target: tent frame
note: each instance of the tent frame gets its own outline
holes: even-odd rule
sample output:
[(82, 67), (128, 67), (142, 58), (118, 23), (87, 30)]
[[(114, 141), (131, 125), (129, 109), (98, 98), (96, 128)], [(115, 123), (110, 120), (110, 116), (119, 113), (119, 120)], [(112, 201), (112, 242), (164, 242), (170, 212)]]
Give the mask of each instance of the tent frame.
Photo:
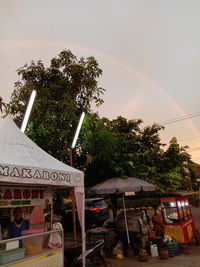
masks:
[(83, 266), (85, 266), (85, 203), (84, 180), (84, 176), (83, 172), (71, 167), (56, 159), (43, 150), (39, 147), (21, 131), (13, 121), (11, 117), (7, 116), (6, 118), (0, 120), (0, 184), (20, 186), (39, 186), (55, 188), (72, 188), (75, 194), (78, 214), (78, 216), (82, 230), (82, 239), (83, 261)]

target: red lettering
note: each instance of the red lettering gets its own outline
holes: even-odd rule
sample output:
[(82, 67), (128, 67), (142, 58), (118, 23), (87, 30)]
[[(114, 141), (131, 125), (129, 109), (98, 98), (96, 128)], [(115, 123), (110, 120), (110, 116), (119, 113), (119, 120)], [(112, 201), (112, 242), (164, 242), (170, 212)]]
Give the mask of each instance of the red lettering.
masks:
[(32, 197), (30, 198), (34, 199), (38, 199), (39, 197), (39, 190), (32, 190), (31, 194), (32, 192)]
[(4, 194), (3, 199), (12, 199), (12, 194), (10, 190), (8, 189), (7, 189)]
[(29, 199), (31, 194), (30, 195), (30, 191), (28, 190), (24, 190), (23, 193), (23, 198), (25, 199)]
[(21, 191), (16, 189), (15, 191), (14, 189), (14, 199), (21, 199), (22, 198), (21, 193)]

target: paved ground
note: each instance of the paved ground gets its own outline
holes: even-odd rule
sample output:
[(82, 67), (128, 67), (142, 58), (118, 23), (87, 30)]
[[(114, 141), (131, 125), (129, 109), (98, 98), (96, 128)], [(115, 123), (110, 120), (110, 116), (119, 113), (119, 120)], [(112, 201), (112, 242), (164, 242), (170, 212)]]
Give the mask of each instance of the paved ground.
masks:
[(125, 258), (121, 260), (115, 259), (109, 259), (109, 260), (111, 264), (110, 266), (117, 267), (143, 267), (147, 266), (164, 267), (200, 267), (200, 246), (192, 245), (188, 245), (188, 247), (183, 250), (181, 254), (175, 257), (170, 257), (170, 258), (166, 260), (162, 260), (157, 257), (155, 258), (149, 257), (149, 258), (148, 262), (141, 262), (139, 261), (137, 256), (128, 258)]
[[(159, 257), (153, 258), (149, 256), (148, 262), (141, 262), (138, 260), (138, 256), (130, 257), (125, 257), (125, 258), (121, 260), (117, 259), (107, 259), (110, 263), (109, 267), (141, 267), (145, 266), (164, 267), (200, 267), (200, 246), (195, 245), (193, 244), (189, 244), (183, 248), (179, 256), (171, 257), (169, 259), (165, 260), (161, 260)], [(65, 243), (67, 240), (68, 246), (70, 242), (72, 247), (73, 245), (73, 240), (72, 236), (69, 232), (68, 235), (65, 239)], [(80, 241), (80, 233), (78, 233), (79, 241)], [(79, 246), (81, 242), (78, 242)]]
[[(169, 258), (168, 260), (162, 260), (158, 258), (159, 257), (155, 258), (149, 257), (149, 258), (148, 262), (141, 262), (139, 261), (137, 256), (131, 257), (125, 257), (125, 258), (121, 260), (115, 259), (108, 259), (111, 264), (110, 267), (141, 267), (145, 266), (166, 267), (200, 267), (200, 246), (194, 245), (195, 244), (190, 244), (186, 247), (185, 247), (179, 256)], [(192, 212), (195, 222), (196, 227), (199, 231), (200, 233), (200, 208), (192, 208)], [(65, 247), (72, 247), (73, 245), (73, 237), (72, 232), (68, 232), (66, 233), (65, 234)], [(81, 243), (80, 232), (77, 232), (77, 245), (81, 245)]]

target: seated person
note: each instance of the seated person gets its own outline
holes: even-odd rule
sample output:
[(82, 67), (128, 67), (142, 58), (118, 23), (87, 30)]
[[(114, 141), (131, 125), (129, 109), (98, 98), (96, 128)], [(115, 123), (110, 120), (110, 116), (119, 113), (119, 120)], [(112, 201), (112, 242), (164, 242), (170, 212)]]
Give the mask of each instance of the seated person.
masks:
[(14, 219), (8, 226), (8, 234), (9, 238), (21, 237), (21, 231), (29, 229), (29, 222), (28, 220), (24, 220), (22, 216), (22, 209), (19, 207), (18, 207), (13, 210), (13, 213)]

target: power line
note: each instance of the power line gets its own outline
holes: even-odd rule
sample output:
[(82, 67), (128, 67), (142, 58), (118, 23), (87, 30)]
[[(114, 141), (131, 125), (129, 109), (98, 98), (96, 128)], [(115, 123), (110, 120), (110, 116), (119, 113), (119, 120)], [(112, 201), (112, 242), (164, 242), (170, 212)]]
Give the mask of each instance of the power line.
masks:
[(159, 124), (164, 125), (175, 123), (183, 120), (184, 120), (192, 118), (198, 117), (200, 116), (200, 112), (196, 113), (194, 113), (184, 116), (168, 120), (164, 121)]
[(200, 147), (193, 147), (195, 148), (191, 148), (187, 151), (189, 152), (196, 151), (196, 150), (200, 150)]
[(196, 137), (192, 137), (179, 140), (179, 142), (183, 142), (189, 140), (195, 139), (199, 139), (200, 137), (200, 136), (194, 136)]
[(176, 118), (166, 120), (161, 122), (162, 123), (166, 123), (171, 121), (178, 120), (182, 118), (184, 118), (190, 116), (194, 116), (200, 114), (200, 112), (196, 112), (194, 113), (189, 114), (182, 116), (180, 116)]
[[(158, 123), (161, 125), (165, 125), (174, 123), (188, 119), (198, 117), (200, 116), (200, 112), (195, 112), (197, 113), (193, 113), (180, 117), (179, 117), (172, 119), (166, 120), (162, 122)], [(187, 152), (191, 152), (200, 150), (200, 147), (195, 147), (191, 148), (188, 148)], [(189, 140), (194, 139), (200, 138), (200, 136), (194, 136), (196, 137), (187, 138), (180, 140), (181, 142)]]

